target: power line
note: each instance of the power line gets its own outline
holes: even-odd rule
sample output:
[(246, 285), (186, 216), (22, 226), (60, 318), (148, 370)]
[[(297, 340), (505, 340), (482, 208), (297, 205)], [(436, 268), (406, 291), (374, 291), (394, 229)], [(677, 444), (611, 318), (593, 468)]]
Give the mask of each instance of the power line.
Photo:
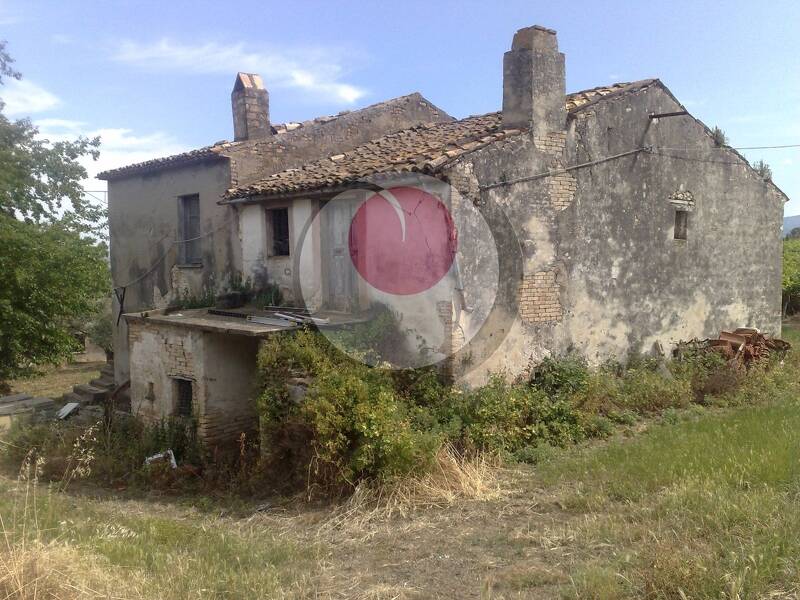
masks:
[(768, 149), (775, 149), (796, 148), (800, 148), (800, 144), (789, 144), (785, 145), (763, 146), (739, 147), (735, 147), (732, 149), (741, 150), (745, 150)]
[[(771, 149), (781, 149), (800, 148), (800, 144), (788, 144), (786, 145), (758, 146), (743, 147), (721, 146), (712, 148), (716, 150), (748, 150)], [(704, 150), (705, 148), (701, 146), (697, 146), (691, 147), (686, 146), (682, 147), (659, 147), (659, 149), (666, 150), (678, 150), (682, 151), (695, 150)]]
[[(233, 218), (229, 218), (216, 228), (197, 237), (180, 240), (174, 240), (169, 244), (167, 248), (145, 273), (133, 280), (124, 284), (115, 286), (114, 290), (122, 290), (135, 284), (142, 280), (153, 272), (163, 261), (174, 247), (211, 236), (222, 229), (233, 221)], [(163, 241), (168, 236), (164, 236), (159, 242)]]
[(641, 147), (621, 153), (591, 161), (574, 165), (568, 167), (557, 169), (553, 169), (533, 175), (494, 183), (480, 186), (480, 190), (492, 189), (497, 187), (519, 183), (562, 174), (577, 169), (592, 166), (613, 160), (642, 152), (652, 152), (652, 147)]

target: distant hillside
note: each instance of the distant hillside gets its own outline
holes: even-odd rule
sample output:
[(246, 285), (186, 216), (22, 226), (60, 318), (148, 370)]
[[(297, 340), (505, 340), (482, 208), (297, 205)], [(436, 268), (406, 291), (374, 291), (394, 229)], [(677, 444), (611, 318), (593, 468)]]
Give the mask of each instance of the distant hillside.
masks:
[(786, 235), (790, 232), (796, 227), (800, 227), (800, 215), (793, 216), (789, 216), (784, 218), (783, 225), (783, 235)]

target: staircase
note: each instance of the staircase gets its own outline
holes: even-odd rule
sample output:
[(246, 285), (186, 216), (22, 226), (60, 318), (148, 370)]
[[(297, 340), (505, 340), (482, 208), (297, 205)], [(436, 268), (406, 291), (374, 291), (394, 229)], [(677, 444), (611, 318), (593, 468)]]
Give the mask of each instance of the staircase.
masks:
[(114, 369), (113, 362), (108, 362), (102, 367), (100, 377), (94, 379), (88, 384), (81, 384), (73, 386), (73, 391), (63, 395), (62, 399), (65, 403), (76, 402), (82, 406), (87, 405), (101, 404), (108, 398), (115, 388), (114, 373)]

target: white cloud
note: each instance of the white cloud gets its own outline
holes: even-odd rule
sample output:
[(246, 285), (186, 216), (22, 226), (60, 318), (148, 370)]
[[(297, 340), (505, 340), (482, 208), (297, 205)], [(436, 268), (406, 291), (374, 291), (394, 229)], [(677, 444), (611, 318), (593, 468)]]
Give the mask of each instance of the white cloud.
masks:
[(86, 190), (106, 190), (106, 182), (95, 179), (96, 173), (159, 157), (167, 156), (185, 151), (188, 147), (167, 134), (159, 131), (140, 135), (128, 128), (92, 128), (83, 122), (65, 119), (51, 118), (35, 120), (35, 124), (39, 127), (41, 137), (52, 141), (71, 140), (81, 135), (91, 138), (97, 136), (101, 137), (100, 156), (96, 162), (89, 157), (83, 157), (80, 161), (87, 171), (89, 176), (82, 184)]
[(5, 104), (4, 112), (11, 116), (28, 116), (32, 114), (46, 111), (58, 106), (61, 102), (58, 97), (44, 88), (26, 79), (18, 80), (6, 80), (5, 84), (0, 90), (0, 97)]
[(186, 44), (165, 38), (154, 43), (122, 42), (114, 59), (144, 68), (163, 70), (178, 70), (197, 73), (221, 73), (234, 74), (240, 71), (258, 73), (262, 75), (269, 86), (291, 87), (323, 95), (339, 103), (352, 104), (365, 94), (364, 90), (356, 86), (342, 82), (343, 69), (334, 52), (327, 50), (304, 50), (288, 53), (283, 51), (262, 49), (249, 50), (241, 43), (230, 45), (213, 42), (197, 45)]

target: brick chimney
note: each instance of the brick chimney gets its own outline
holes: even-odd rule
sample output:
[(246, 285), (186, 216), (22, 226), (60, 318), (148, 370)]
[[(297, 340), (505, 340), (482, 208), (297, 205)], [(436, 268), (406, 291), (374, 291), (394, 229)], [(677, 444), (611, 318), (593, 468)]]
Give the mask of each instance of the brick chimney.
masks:
[(245, 140), (262, 139), (271, 136), (272, 132), (269, 117), (269, 96), (259, 75), (239, 72), (237, 75), (231, 96), (234, 130), (234, 139), (238, 141)]
[(565, 56), (559, 52), (556, 31), (536, 25), (521, 29), (514, 35), (511, 50), (505, 53), (503, 64), (503, 98), (502, 121), (505, 128), (531, 128), (534, 135), (543, 136), (550, 132), (563, 131), (566, 121)]

